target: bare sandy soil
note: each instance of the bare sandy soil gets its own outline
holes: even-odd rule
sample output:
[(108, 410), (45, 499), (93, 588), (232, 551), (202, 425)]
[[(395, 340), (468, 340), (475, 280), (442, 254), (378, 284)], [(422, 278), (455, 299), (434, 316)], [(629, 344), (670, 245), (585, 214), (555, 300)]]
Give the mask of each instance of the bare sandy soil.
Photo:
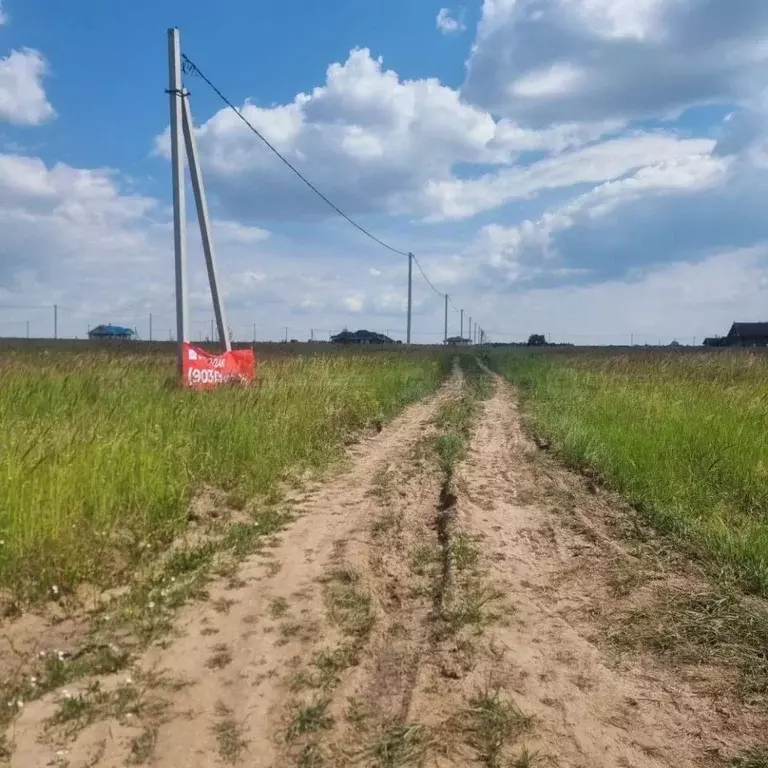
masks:
[(93, 718), (60, 716), (67, 698), (60, 690), (26, 706), (9, 731), (12, 766), (220, 766), (547, 766), (582, 768), (718, 766), (742, 748), (759, 743), (765, 712), (739, 700), (727, 669), (701, 663), (680, 665), (615, 642), (627, 619), (662, 586), (696, 587), (696, 571), (671, 559), (649, 561), (643, 548), (620, 531), (629, 511), (584, 479), (560, 468), (524, 435), (513, 390), (496, 377), (492, 396), (480, 405), (467, 457), (447, 484), (431, 449), (438, 404), (457, 395), (463, 381), (456, 376), (435, 397), (412, 406), (376, 436), (351, 449), (345, 469), (297, 503), (297, 517), (272, 548), (242, 563), (236, 576), (213, 584), (207, 600), (190, 603), (180, 613), (171, 636), (145, 653), (132, 671), (66, 692), (118, 701), (126, 686), (140, 680), (139, 706), (95, 708)]

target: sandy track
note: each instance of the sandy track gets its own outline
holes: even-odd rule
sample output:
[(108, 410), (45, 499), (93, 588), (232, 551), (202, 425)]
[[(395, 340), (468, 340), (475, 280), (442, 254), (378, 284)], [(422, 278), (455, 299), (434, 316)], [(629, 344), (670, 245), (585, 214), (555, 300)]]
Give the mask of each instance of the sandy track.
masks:
[(708, 765), (720, 747), (731, 753), (742, 738), (758, 737), (759, 726), (748, 713), (735, 714), (733, 703), (703, 691), (701, 684), (713, 670), (700, 670), (694, 685), (685, 680), (682, 671), (661, 667), (654, 659), (615, 654), (603, 640), (607, 627), (596, 618), (610, 612), (604, 603), (617, 602), (605, 585), (628, 546), (612, 533), (617, 510), (607, 497), (596, 496), (588, 482), (548, 461), (523, 432), (514, 391), (501, 379), (495, 376), (495, 394), (484, 406), (469, 456), (460, 473), (460, 526), (483, 537), (489, 580), (503, 590), (513, 610), (509, 622), (487, 631), (485, 661), (479, 664), (505, 684), (522, 710), (535, 716), (528, 747), (561, 768), (595, 768)]
[[(628, 544), (614, 534), (615, 500), (589, 489), (587, 481), (556, 466), (525, 437), (513, 390), (495, 375), (493, 395), (481, 405), (466, 460), (456, 470), (449, 497), (430, 445), (439, 403), (457, 396), (464, 383), (457, 375), (435, 397), (412, 406), (376, 436), (351, 449), (346, 469), (298, 502), (297, 517), (271, 549), (242, 563), (236, 577), (213, 584), (207, 600), (183, 608), (173, 636), (141, 657), (136, 675), (186, 681), (187, 685), (154, 691), (167, 705), (158, 708), (144, 763), (162, 768), (232, 764), (284, 768), (291, 766), (379, 766), (550, 765), (565, 768), (708, 767), (715, 750), (729, 754), (758, 737), (761, 718), (712, 695), (708, 670), (673, 670), (637, 653), (619, 655), (604, 640), (616, 598), (609, 586), (617, 562), (626, 561)], [(142, 730), (123, 717), (90, 724), (64, 744), (66, 757), (56, 757), (55, 746), (39, 743), (44, 720), (57, 710), (50, 697), (29, 707), (16, 722), (13, 767), (54, 765), (111, 767), (138, 763), (130, 748)], [(499, 741), (473, 719), (481, 695), (500, 701), (525, 724)], [(448, 504), (451, 515), (450, 542), (438, 524)], [(444, 584), (446, 552), (450, 553), (453, 578)]]

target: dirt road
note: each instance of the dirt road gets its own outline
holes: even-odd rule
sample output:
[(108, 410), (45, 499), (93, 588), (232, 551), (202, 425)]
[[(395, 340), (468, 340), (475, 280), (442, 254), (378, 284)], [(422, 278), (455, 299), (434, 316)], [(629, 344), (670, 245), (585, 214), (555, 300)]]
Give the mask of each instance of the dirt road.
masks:
[[(12, 766), (222, 766), (513, 766), (544, 765), (591, 768), (727, 765), (723, 757), (756, 742), (763, 720), (758, 711), (738, 705), (722, 686), (722, 671), (704, 665), (672, 667), (643, 650), (629, 650), (613, 641), (621, 619), (645, 590), (669, 575), (639, 562), (633, 543), (618, 535), (615, 521), (627, 513), (581, 478), (559, 468), (524, 436), (513, 391), (495, 376), (492, 397), (478, 404), (468, 453), (448, 482), (434, 454), (439, 405), (461, 395), (462, 377), (455, 377), (436, 397), (410, 407), (378, 435), (351, 449), (345, 470), (297, 503), (297, 518), (269, 550), (244, 562), (236, 575), (213, 585), (206, 600), (183, 608), (172, 636), (143, 656), (130, 675), (145, 682), (141, 707), (127, 712), (114, 708), (67, 730), (60, 691), (28, 706), (14, 724)], [(123, 690), (125, 679), (101, 680), (101, 690)], [(629, 589), (623, 576), (642, 573)]]

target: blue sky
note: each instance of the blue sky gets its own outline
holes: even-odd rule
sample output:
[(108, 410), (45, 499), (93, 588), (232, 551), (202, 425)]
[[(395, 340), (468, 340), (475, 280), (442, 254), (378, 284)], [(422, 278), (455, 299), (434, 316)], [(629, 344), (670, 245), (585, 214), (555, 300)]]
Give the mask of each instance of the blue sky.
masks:
[[(541, 332), (566, 340), (594, 342), (684, 340), (725, 332), (731, 321), (765, 319), (768, 302), (767, 224), (761, 205), (768, 180), (765, 83), (768, 6), (758, 0), (743, 0), (735, 11), (728, 0), (481, 0), (447, 7), (437, 3), (286, 0), (277, 4), (227, 3), (225, 10), (197, 0), (119, 4), (88, 0), (66, 6), (55, 0), (1, 0), (0, 54), (0, 335), (49, 333), (51, 304), (60, 304), (60, 331), (77, 336), (101, 321), (132, 325), (146, 337), (150, 311), (156, 333), (168, 333), (173, 315), (166, 42), (166, 27), (179, 25), (183, 49), (279, 148), (339, 205), (397, 248), (415, 251), (435, 284), (500, 340)], [(197, 79), (188, 78), (230, 320), (236, 338), (279, 338), (287, 324), (296, 338), (347, 326), (404, 333), (404, 260), (368, 241), (314, 198)], [(205, 333), (211, 314), (194, 217), (190, 206), (193, 338)], [(442, 331), (442, 301), (416, 279), (416, 339), (437, 341)]]

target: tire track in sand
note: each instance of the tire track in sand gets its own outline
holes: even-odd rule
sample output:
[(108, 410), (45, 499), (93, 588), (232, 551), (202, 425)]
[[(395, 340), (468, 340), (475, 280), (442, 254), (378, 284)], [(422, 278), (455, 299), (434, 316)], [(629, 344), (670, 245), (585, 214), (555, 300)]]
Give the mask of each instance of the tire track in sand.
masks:
[(479, 537), (488, 583), (503, 592), (512, 610), (507, 620), (487, 628), (473, 673), (440, 694), (445, 698), (469, 695), (491, 677), (513, 696), (522, 711), (536, 718), (526, 747), (550, 764), (566, 768), (616, 768), (620, 766), (685, 768), (708, 765), (720, 749), (731, 754), (760, 735), (760, 719), (699, 683), (712, 670), (698, 669), (695, 678), (638, 654), (619, 656), (602, 641), (606, 627), (598, 621), (606, 600), (620, 600), (605, 587), (619, 554), (627, 555), (629, 545), (612, 535), (616, 501), (590, 491), (584, 479), (550, 462), (525, 435), (514, 391), (504, 380), (494, 374), (494, 395), (484, 404), (467, 459), (457, 472), (457, 527), (472, 537)]
[[(138, 662), (139, 673), (187, 683), (172, 692), (147, 749), (146, 764), (163, 768), (218, 766), (225, 763), (278, 767), (293, 764), (284, 744), (294, 698), (290, 681), (302, 662), (320, 650), (345, 643), (345, 629), (328, 623), (326, 576), (338, 569), (341, 557), (357, 557), (367, 546), (357, 542), (367, 538), (379, 504), (376, 484), (390, 468), (399, 466), (398, 458), (411, 452), (431, 423), (440, 400), (450, 386), (450, 381), (437, 395), (409, 406), (377, 435), (351, 448), (342, 471), (315, 489), (295, 507), (296, 519), (274, 542), (275, 546), (249, 558), (239, 566), (236, 578), (212, 582), (205, 602), (191, 602), (178, 613), (172, 637), (148, 650)], [(120, 766), (135, 763), (130, 740), (137, 735), (115, 721), (95, 723), (84, 728), (63, 752), (74, 766), (79, 756), (90, 766)], [(12, 768), (30, 768), (61, 763), (54, 748), (37, 740), (46, 727), (30, 708), (17, 722)], [(375, 596), (378, 604), (399, 599), (394, 593)], [(47, 702), (39, 712), (47, 718), (56, 710)], [(381, 568), (386, 570), (386, 553), (381, 553)], [(403, 706), (402, 702), (392, 701), (393, 710)]]

